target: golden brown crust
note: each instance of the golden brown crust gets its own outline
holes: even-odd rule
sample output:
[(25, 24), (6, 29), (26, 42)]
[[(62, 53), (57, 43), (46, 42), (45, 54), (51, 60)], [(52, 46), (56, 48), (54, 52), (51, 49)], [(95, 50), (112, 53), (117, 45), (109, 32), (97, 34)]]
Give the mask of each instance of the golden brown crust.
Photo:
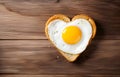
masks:
[(77, 19), (81, 18), (85, 19), (89, 21), (92, 27), (92, 33), (93, 31), (92, 35), (92, 39), (93, 39), (96, 33), (96, 25), (93, 19), (87, 15), (83, 14), (79, 14), (81, 15), (77, 15), (73, 17), (72, 21)]
[(61, 14), (57, 14), (49, 18), (47, 22), (46, 23), (47, 26), (51, 21), (58, 19), (62, 20), (66, 22), (70, 22), (70, 19), (66, 16)]
[[(58, 51), (60, 51), (58, 52), (62, 54), (62, 56), (63, 56), (70, 62), (71, 62), (75, 61), (80, 54), (72, 54), (66, 53), (61, 50), (57, 48), (54, 43), (53, 44), (49, 37), (48, 38), (54, 46), (55, 47), (56, 47)], [(48, 34), (46, 31), (46, 36), (48, 36)]]
[(70, 62), (73, 62), (78, 58), (80, 54), (72, 54), (66, 53), (62, 51), (58, 51)]
[[(48, 26), (51, 21), (58, 19), (62, 20), (66, 22), (70, 22), (70, 19), (66, 16), (61, 14), (57, 14), (49, 18), (47, 22), (46, 23), (45, 31), (46, 35), (51, 42), (52, 42), (49, 37), (48, 32)], [(91, 18), (84, 14), (80, 14), (82, 15), (77, 15), (73, 17), (72, 21), (76, 19), (82, 18), (86, 19), (91, 23), (93, 30), (93, 34), (91, 39), (90, 40), (92, 40), (92, 39), (95, 35), (96, 31), (96, 26), (94, 22)], [(72, 62), (76, 60), (80, 54), (72, 54), (66, 53), (62, 51), (57, 48), (62, 55), (70, 62)], [(54, 46), (56, 45), (54, 44), (53, 44)]]
[[(58, 19), (62, 20), (66, 22), (70, 22), (70, 19), (66, 16), (62, 14), (57, 14), (55, 15), (50, 17), (47, 21), (45, 25), (46, 25), (45, 28), (45, 34), (46, 32), (47, 34), (48, 29), (47, 31), (48, 27), (47, 29), (49, 23), (54, 20)], [(50, 37), (46, 34), (46, 35), (48, 39)]]

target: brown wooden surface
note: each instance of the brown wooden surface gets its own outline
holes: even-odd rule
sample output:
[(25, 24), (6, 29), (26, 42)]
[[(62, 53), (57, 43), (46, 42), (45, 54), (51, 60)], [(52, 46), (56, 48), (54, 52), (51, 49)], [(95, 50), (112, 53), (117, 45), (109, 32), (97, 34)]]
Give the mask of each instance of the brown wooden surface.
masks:
[[(101, 77), (107, 76), (110, 77), (119, 77), (120, 75), (120, 1), (118, 0), (0, 0), (0, 73), (0, 77), (71, 77), (80, 77), (89, 76), (94, 77), (92, 76)], [(65, 60), (57, 51), (53, 46), (47, 39), (44, 32), (45, 23), (48, 18), (52, 15), (57, 14), (55, 13), (59, 13), (64, 14), (72, 18), (74, 15), (83, 13), (88, 15), (92, 17), (95, 21), (97, 26), (97, 34), (95, 38), (85, 51), (85, 52), (81, 54), (81, 55), (75, 63), (70, 63)]]

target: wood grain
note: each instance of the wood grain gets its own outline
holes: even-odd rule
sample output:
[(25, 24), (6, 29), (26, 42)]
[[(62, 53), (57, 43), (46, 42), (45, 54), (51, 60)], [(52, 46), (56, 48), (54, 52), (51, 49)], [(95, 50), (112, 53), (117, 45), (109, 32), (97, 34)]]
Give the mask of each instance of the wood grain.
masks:
[[(88, 77), (87, 75), (1, 75), (1, 77), (71, 77), (69, 76), (74, 77)], [(103, 75), (105, 76), (101, 75), (89, 75), (89, 77), (114, 77), (119, 77), (119, 75), (111, 75), (113, 76), (109, 75)]]
[[(120, 21), (120, 1), (118, 0), (0, 0), (0, 77), (89, 77), (87, 76), (94, 77), (92, 76), (99, 77), (119, 77), (120, 75), (120, 60), (119, 62), (120, 56), (120, 25), (119, 27)], [(97, 34), (95, 38), (90, 45), (80, 56), (76, 62), (72, 63), (67, 62), (57, 51), (57, 49), (53, 47), (53, 46), (47, 39), (44, 32), (45, 23), (49, 17), (53, 15), (59, 13), (64, 14), (72, 18), (74, 15), (83, 13), (88, 15), (92, 17), (95, 21), (97, 26)]]
[[(71, 75), (3, 75), (0, 77), (69, 77)], [(72, 75), (72, 77), (80, 77), (80, 75)]]
[[(112, 2), (103, 1), (89, 0), (88, 2), (85, 0), (77, 1), (79, 0), (73, 1), (74, 0), (69, 0), (69, 2), (66, 1), (68, 0), (62, 1), (62, 0), (58, 3), (54, 2), (56, 1), (54, 0), (51, 1), (47, 0), (43, 2), (42, 0), (29, 0), (31, 1), (24, 0), (18, 1), (20, 0), (0, 0), (1, 5), (0, 6), (0, 28), (0, 39), (46, 39), (44, 32), (44, 28), (46, 20), (52, 15), (59, 13), (67, 15), (70, 17), (72, 17), (77, 14), (81, 14), (82, 13), (87, 14), (92, 17), (95, 21), (97, 25), (97, 37), (95, 38), (99, 39), (103, 38), (104, 39), (120, 39), (120, 35), (119, 37), (120, 31), (120, 25), (119, 27), (120, 21), (119, 22), (120, 18), (119, 11), (120, 13), (120, 8), (118, 5), (117, 0), (111, 1)], [(72, 4), (71, 6), (67, 4)]]
[[(44, 40), (2, 40), (0, 43), (1, 54), (0, 59), (1, 62), (0, 73), (9, 74), (9, 73), (13, 74), (58, 74), (63, 75), (68, 74), (72, 75), (81, 74), (103, 74), (107, 75), (107, 74), (111, 75), (115, 75), (117, 74), (119, 75), (120, 68), (120, 64), (118, 60), (119, 60), (120, 56), (119, 57), (120, 52), (117, 51), (119, 51), (120, 41), (118, 40), (104, 40), (99, 43), (99, 40), (93, 41), (92, 43), (83, 54), (82, 53), (79, 59), (78, 57), (78, 61), (74, 64), (73, 62), (73, 64), (66, 61), (49, 42), (50, 41)], [(55, 73), (54, 72), (55, 70)]]

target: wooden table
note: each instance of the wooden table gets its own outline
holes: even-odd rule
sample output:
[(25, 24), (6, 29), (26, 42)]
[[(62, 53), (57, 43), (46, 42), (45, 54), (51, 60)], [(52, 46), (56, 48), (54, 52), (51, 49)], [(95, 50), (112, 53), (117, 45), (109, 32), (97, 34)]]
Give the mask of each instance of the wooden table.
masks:
[[(111, 76), (116, 77), (120, 77), (120, 5), (120, 0), (0, 0), (0, 77), (71, 77), (80, 77), (89, 76), (93, 77), (94, 76), (98, 77), (98, 76), (102, 77), (106, 76), (111, 77)], [(83, 13), (88, 15), (92, 17), (95, 21), (97, 25), (97, 34), (95, 38), (86, 50), (81, 55), (75, 63), (70, 63), (65, 60), (63, 56), (57, 52), (56, 48), (49, 42), (44, 33), (45, 23), (49, 17), (58, 13), (64, 14), (72, 18), (74, 15)]]

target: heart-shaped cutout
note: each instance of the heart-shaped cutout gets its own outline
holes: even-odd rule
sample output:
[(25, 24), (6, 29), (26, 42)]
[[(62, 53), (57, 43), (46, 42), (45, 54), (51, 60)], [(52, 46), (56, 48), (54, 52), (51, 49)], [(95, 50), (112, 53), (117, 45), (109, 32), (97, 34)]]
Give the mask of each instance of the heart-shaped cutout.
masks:
[(75, 61), (80, 54), (85, 50), (90, 42), (94, 37), (96, 33), (96, 27), (95, 23), (92, 18), (84, 14), (77, 15), (73, 17), (71, 21), (69, 20), (71, 19), (66, 16), (61, 14), (56, 14), (58, 15), (55, 15), (49, 18), (47, 22), (46, 23), (45, 31), (46, 35), (48, 38), (59, 51), (67, 60), (71, 62)]

